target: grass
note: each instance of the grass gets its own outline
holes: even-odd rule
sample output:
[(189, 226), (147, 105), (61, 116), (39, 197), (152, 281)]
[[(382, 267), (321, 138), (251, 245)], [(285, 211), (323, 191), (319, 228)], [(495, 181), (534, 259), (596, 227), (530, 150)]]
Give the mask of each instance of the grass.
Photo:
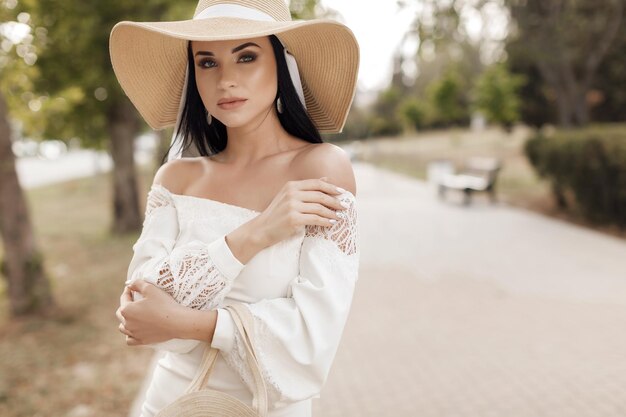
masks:
[[(2, 416), (79, 416), (117, 417), (126, 415), (137, 392), (152, 355), (151, 348), (126, 346), (124, 337), (118, 330), (118, 321), (115, 315), (132, 252), (132, 245), (139, 235), (134, 234), (115, 238), (108, 233), (111, 217), (111, 194), (109, 177), (104, 175), (26, 191), (38, 243), (45, 255), (44, 264), (52, 284), (54, 296), (62, 313), (52, 319), (34, 318), (9, 319), (6, 295), (0, 297), (0, 412)], [(5, 294), (4, 280), (0, 286), (0, 295)]]
[(423, 180), (427, 180), (427, 167), (430, 162), (439, 159), (450, 159), (457, 167), (461, 166), (464, 159), (473, 156), (499, 157), (504, 165), (496, 182), (496, 193), (500, 202), (529, 210), (595, 230), (615, 237), (626, 238), (626, 231), (613, 226), (603, 226), (590, 223), (574, 210), (564, 211), (557, 207), (550, 190), (549, 183), (538, 176), (524, 154), (523, 147), (531, 132), (528, 128), (518, 127), (510, 135), (497, 128), (491, 128), (477, 133), (466, 129), (454, 129), (422, 132), (408, 136), (376, 139), (359, 142), (355, 150), (358, 159)]

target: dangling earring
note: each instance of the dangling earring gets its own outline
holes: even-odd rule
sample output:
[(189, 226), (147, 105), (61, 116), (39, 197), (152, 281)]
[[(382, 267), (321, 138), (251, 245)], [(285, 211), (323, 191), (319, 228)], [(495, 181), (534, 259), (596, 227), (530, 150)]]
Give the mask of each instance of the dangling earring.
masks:
[(278, 113), (282, 114), (283, 112), (283, 105), (280, 96), (279, 96), (276, 103), (277, 103), (277, 109)]
[(212, 117), (210, 113), (207, 110), (207, 115), (206, 119), (208, 124), (211, 125), (212, 121)]

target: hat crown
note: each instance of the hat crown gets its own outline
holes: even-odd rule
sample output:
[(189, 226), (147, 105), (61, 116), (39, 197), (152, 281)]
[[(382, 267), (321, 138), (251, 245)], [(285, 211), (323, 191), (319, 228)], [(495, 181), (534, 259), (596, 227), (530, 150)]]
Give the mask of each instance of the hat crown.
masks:
[(220, 5), (234, 5), (260, 11), (261, 12), (272, 17), (275, 21), (291, 21), (291, 14), (288, 6), (284, 0), (199, 0), (198, 4), (195, 11), (194, 16), (195, 17), (210, 7)]

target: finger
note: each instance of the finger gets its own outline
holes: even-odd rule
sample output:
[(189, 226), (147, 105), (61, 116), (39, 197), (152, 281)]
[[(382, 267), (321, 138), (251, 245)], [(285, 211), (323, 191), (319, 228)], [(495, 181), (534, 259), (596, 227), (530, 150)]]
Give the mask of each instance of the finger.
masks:
[(118, 327), (118, 329), (119, 331), (127, 336), (133, 337), (132, 336), (132, 335), (130, 331), (129, 332), (121, 322)]
[(142, 293), (143, 285), (141, 284), (146, 282), (142, 279), (137, 279), (139, 280), (136, 280), (129, 285), (127, 285), (127, 288), (131, 289), (130, 290)]
[(320, 179), (307, 179), (298, 181), (299, 189), (306, 191), (312, 190), (310, 191), (320, 190), (326, 193), (334, 195), (340, 194), (346, 190), (340, 190), (333, 184), (327, 181)]
[(154, 286), (153, 284), (143, 279), (139, 279), (135, 281), (131, 285), (127, 286), (132, 290), (140, 293), (140, 294), (145, 296), (146, 291), (147, 291), (150, 286)]
[(303, 203), (303, 207), (301, 211), (302, 214), (313, 214), (324, 218), (327, 220), (333, 219), (337, 221), (334, 223), (336, 223), (343, 219), (344, 214), (340, 211), (335, 209), (326, 207), (325, 205), (314, 202), (310, 203)]
[(330, 222), (331, 219), (321, 216), (314, 214), (302, 214), (303, 218), (303, 224), (307, 225), (327, 227), (332, 227), (336, 225), (339, 221), (336, 223)]
[(120, 305), (125, 305), (133, 301), (133, 298), (132, 293), (128, 286), (126, 286), (123, 291), (120, 297)]
[(121, 323), (121, 324), (126, 325), (126, 320), (124, 316), (122, 314), (122, 309), (120, 306), (116, 311), (116, 316)]
[(129, 346), (136, 346), (140, 344), (139, 341), (131, 336), (126, 335), (126, 344)]
[(321, 204), (325, 206), (329, 209), (335, 211), (340, 210), (342, 211), (347, 209), (347, 207), (343, 206), (340, 199), (336, 196), (332, 196), (325, 193), (321, 191), (302, 191), (302, 195), (301, 200), (306, 203), (316, 203)]

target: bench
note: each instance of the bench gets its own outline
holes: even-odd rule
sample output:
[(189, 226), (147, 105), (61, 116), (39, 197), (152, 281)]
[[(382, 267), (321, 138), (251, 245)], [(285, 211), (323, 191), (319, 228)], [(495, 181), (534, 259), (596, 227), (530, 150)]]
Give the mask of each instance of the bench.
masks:
[(477, 157), (471, 157), (465, 162), (463, 168), (457, 173), (444, 175), (439, 179), (438, 186), (438, 193), (440, 198), (444, 198), (446, 191), (450, 189), (464, 191), (464, 204), (468, 205), (471, 200), (472, 193), (477, 192), (487, 192), (492, 203), (496, 201), (495, 190), (495, 186), (498, 174), (502, 167), (501, 161), (497, 158)]

